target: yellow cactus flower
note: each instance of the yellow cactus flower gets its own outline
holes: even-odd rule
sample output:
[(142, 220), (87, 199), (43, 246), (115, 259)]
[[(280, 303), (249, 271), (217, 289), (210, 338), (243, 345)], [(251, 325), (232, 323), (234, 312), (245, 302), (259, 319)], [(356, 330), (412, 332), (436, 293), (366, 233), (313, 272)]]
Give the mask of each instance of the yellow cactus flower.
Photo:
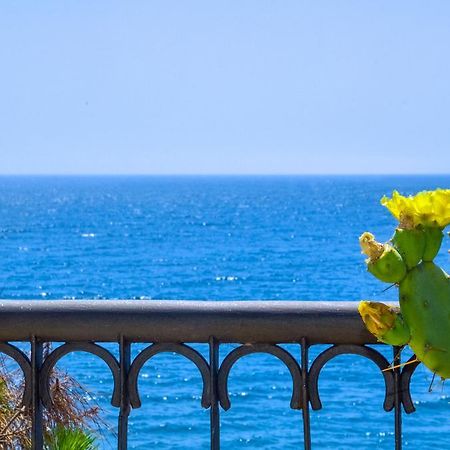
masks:
[(391, 199), (385, 196), (381, 200), (381, 204), (387, 207), (392, 214), (399, 220), (401, 228), (414, 228), (419, 226), (445, 228), (450, 222), (450, 189), (438, 189), (434, 191), (424, 191), (420, 192), (414, 196), (405, 197), (394, 191)]
[(396, 316), (399, 310), (379, 302), (361, 301), (358, 306), (358, 310), (368, 330), (378, 338), (381, 339), (386, 332), (393, 328)]

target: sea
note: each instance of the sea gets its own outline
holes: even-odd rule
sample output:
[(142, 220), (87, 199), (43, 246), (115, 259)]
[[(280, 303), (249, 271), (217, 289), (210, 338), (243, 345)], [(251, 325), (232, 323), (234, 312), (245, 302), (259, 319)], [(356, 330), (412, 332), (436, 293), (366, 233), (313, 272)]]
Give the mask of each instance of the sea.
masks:
[[(395, 220), (379, 201), (395, 189), (406, 195), (425, 189), (450, 188), (450, 175), (434, 176), (25, 176), (0, 176), (0, 299), (66, 299), (73, 302), (80, 299), (211, 300), (302, 300), (396, 300), (397, 291), (376, 280), (366, 270), (357, 239), (362, 232), (371, 231), (381, 241), (388, 241), (395, 227)], [(383, 410), (384, 380), (375, 364), (356, 356), (341, 356), (326, 365), (319, 382), (323, 409), (311, 412), (312, 446), (316, 449), (389, 449), (394, 448), (394, 414)], [(303, 448), (302, 412), (289, 409), (292, 384), (287, 368), (270, 355), (251, 355), (239, 361), (230, 373), (229, 388), (232, 408), (221, 412), (221, 449), (262, 449), (283, 450)], [(131, 412), (129, 423), (129, 447), (135, 449), (209, 449), (209, 411), (200, 408), (201, 382), (198, 370), (180, 356), (165, 354), (155, 357), (144, 366), (139, 379), (142, 407)], [(450, 449), (450, 386), (434, 379), (428, 370), (419, 365), (411, 384), (416, 413), (403, 416), (403, 446), (412, 449)], [(110, 405), (112, 378), (105, 364), (89, 354), (75, 353), (62, 358), (57, 368), (72, 375), (86, 390), (85, 399), (100, 408), (102, 423), (96, 432), (99, 449), (115, 448), (118, 410)], [(446, 238), (436, 261), (448, 271), (450, 239)], [(312, 361), (326, 347), (314, 345), (309, 352)], [(391, 361), (391, 348), (375, 346)], [(284, 347), (299, 358), (299, 346), (288, 345)], [(222, 346), (221, 359), (235, 346)], [(117, 346), (109, 343), (106, 348), (117, 355)], [(206, 355), (207, 347), (201, 344), (194, 347)], [(133, 356), (145, 346), (134, 344)]]

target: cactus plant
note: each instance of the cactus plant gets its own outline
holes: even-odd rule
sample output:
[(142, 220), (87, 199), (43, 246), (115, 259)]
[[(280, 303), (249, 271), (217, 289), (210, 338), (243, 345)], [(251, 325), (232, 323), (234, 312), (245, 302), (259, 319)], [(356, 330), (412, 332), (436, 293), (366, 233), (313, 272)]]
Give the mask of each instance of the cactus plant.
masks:
[(418, 359), (435, 374), (444, 379), (450, 378), (450, 276), (433, 261), (439, 251), (443, 236), (443, 230), (450, 222), (450, 189), (438, 189), (434, 191), (423, 191), (414, 196), (405, 197), (394, 191), (392, 198), (383, 197), (380, 202), (400, 221), (389, 244), (382, 244), (376, 241), (374, 236), (366, 231), (360, 238), (361, 251), (369, 257), (366, 261), (368, 269), (373, 275), (382, 281), (396, 284), (399, 289), (399, 308), (394, 307), (377, 302), (365, 301), (360, 302), (358, 310), (368, 330), (381, 342), (398, 346), (409, 345)]

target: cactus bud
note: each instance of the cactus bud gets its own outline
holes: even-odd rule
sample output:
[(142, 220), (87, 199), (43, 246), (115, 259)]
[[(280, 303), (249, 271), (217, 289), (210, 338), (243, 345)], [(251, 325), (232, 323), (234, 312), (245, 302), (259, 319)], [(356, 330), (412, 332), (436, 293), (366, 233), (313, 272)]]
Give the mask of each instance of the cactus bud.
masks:
[(403, 279), (406, 274), (406, 266), (397, 250), (388, 244), (382, 244), (377, 242), (371, 233), (366, 232), (361, 235), (359, 241), (361, 246), (362, 252), (369, 257), (366, 261), (369, 272), (382, 281), (390, 283), (398, 283)]
[(368, 330), (380, 341), (392, 345), (406, 345), (410, 339), (410, 333), (408, 328), (397, 308), (391, 307), (382, 303), (366, 301), (361, 301), (358, 306), (358, 310)]

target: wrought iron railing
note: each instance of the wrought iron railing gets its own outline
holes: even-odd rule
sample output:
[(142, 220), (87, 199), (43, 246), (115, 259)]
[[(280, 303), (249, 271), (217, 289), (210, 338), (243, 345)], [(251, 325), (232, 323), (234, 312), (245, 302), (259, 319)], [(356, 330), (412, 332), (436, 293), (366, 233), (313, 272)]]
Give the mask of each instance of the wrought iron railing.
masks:
[[(384, 379), (384, 410), (394, 410), (395, 432), (395, 449), (402, 449), (402, 407), (407, 414), (415, 410), (410, 393), (411, 377), (418, 364), (411, 359), (411, 364), (390, 369), (391, 363), (383, 355), (368, 344), (374, 344), (375, 340), (365, 329), (357, 311), (357, 302), (246, 301), (239, 302), (167, 301), (88, 301), (15, 301), (5, 300), (0, 302), (0, 351), (15, 360), (23, 372), (24, 380), (23, 405), (29, 409), (32, 419), (32, 435), (33, 449), (41, 449), (43, 445), (43, 408), (52, 408), (52, 401), (49, 386), (52, 369), (63, 356), (75, 351), (83, 351), (95, 355), (105, 361), (111, 371), (113, 379), (112, 405), (118, 409), (118, 449), (127, 449), (128, 418), (131, 408), (141, 407), (138, 386), (138, 376), (145, 362), (157, 354), (169, 351), (184, 356), (198, 368), (203, 382), (201, 406), (210, 410), (210, 449), (220, 449), (220, 409), (228, 410), (231, 406), (227, 387), (230, 370), (240, 358), (253, 353), (265, 353), (273, 355), (286, 365), (292, 378), (291, 408), (301, 410), (303, 417), (304, 449), (311, 449), (310, 409), (317, 410), (322, 408), (318, 386), (319, 375), (325, 364), (338, 355), (347, 354), (359, 355), (372, 361), (378, 366)], [(319, 344), (331, 344), (309, 365), (308, 351), (310, 347)], [(229, 352), (223, 360), (219, 362), (219, 346), (229, 343), (242, 344)], [(31, 357), (8, 342), (31, 342)], [(205, 357), (192, 347), (191, 343), (208, 343), (209, 357)], [(279, 344), (299, 344), (299, 360)], [(132, 361), (131, 346), (137, 343), (149, 343)], [(117, 343), (119, 350), (118, 359), (100, 343)], [(47, 342), (65, 342), (47, 354), (43, 353), (43, 347)], [(393, 347), (393, 361), (400, 363), (401, 349)]]

